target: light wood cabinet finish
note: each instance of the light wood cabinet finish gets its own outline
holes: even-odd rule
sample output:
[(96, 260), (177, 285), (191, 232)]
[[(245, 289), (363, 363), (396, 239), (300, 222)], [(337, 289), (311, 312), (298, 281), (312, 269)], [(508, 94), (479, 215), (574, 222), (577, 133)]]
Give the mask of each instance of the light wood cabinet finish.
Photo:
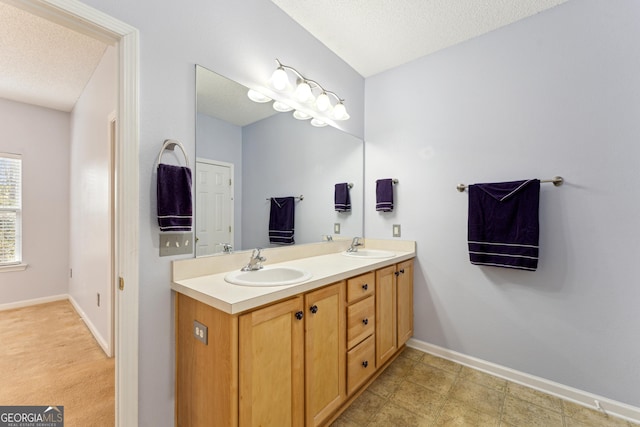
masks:
[(396, 266), (394, 265), (376, 270), (376, 357), (377, 365), (380, 366), (386, 362), (397, 350), (397, 306), (396, 283), (395, 276)]
[(322, 425), (323, 421), (342, 405), (346, 397), (345, 358), (345, 312), (344, 308), (345, 292), (345, 281), (337, 283), (309, 293), (305, 295), (305, 364), (306, 418), (306, 426), (317, 426)]
[(357, 390), (369, 377), (374, 374), (376, 370), (375, 357), (375, 338), (371, 336), (347, 353), (347, 357), (348, 371), (347, 388), (347, 393), (351, 394)]
[(350, 349), (374, 333), (375, 329), (375, 299), (372, 295), (362, 300), (352, 304), (347, 307), (347, 349)]
[(397, 332), (398, 348), (405, 344), (413, 335), (413, 272), (413, 259), (397, 264)]
[(302, 311), (302, 296), (239, 316), (239, 325), (240, 340), (239, 349), (239, 426), (281, 427), (302, 425), (304, 421), (304, 367), (303, 362), (304, 324), (302, 318), (297, 318), (296, 314)]
[(365, 297), (370, 296), (375, 294), (375, 272), (369, 272), (347, 280), (347, 303), (351, 303)]
[[(275, 426), (279, 427), (322, 426), (331, 423), (397, 355), (399, 350), (413, 333), (413, 259), (336, 283), (238, 315), (228, 314), (180, 293), (176, 293), (176, 425), (180, 427), (214, 426), (232, 427)], [(194, 319), (208, 327), (208, 345), (194, 337)]]

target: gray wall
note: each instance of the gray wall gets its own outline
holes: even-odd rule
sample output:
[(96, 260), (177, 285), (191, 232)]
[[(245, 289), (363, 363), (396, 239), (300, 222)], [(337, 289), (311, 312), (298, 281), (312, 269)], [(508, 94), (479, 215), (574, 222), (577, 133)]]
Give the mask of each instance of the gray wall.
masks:
[(244, 0), (237, 2), (222, 0), (195, 0), (186, 5), (181, 2), (143, 0), (132, 2), (101, 0), (84, 0), (88, 4), (140, 30), (140, 236), (139, 389), (139, 418), (141, 426), (171, 426), (174, 419), (174, 339), (172, 294), (169, 286), (172, 257), (159, 257), (159, 230), (154, 213), (156, 200), (155, 163), (164, 139), (177, 139), (186, 145), (190, 159), (195, 158), (195, 76), (194, 67), (196, 63), (249, 87), (263, 85), (271, 75), (277, 58), (333, 89), (347, 100), (351, 120), (344, 122), (346, 131), (362, 137), (364, 132), (364, 79), (294, 22), (269, 0)]
[(69, 259), (69, 184), (70, 114), (56, 110), (0, 99), (0, 127), (2, 134), (0, 141), (0, 152), (22, 154), (23, 205), (22, 218), (23, 223), (22, 258), (28, 266), (26, 270), (0, 273), (0, 306), (35, 299), (66, 295), (68, 291)]
[[(640, 406), (640, 317), (640, 291), (636, 271), (639, 253), (640, 123), (640, 1), (579, 0), (569, 2), (528, 19), (366, 80), (366, 179), (365, 236), (390, 238), (392, 223), (402, 223), (403, 238), (418, 240), (418, 257), (415, 281), (415, 335), (417, 339), (632, 405)], [(457, 193), (455, 184), (514, 180), (534, 177), (548, 178), (562, 174), (568, 180), (562, 188), (542, 183), (540, 215), (540, 261), (537, 273), (470, 265), (466, 245), (467, 193)], [(396, 211), (392, 214), (375, 213), (374, 179), (387, 176), (398, 178)]]

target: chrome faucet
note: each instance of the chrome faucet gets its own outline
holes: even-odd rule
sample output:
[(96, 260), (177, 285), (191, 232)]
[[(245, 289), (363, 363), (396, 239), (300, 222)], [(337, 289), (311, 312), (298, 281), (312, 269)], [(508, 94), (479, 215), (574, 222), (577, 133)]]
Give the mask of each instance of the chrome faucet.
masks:
[(333, 239), (332, 235), (328, 234), (330, 235), (322, 235), (322, 241), (326, 241), (329, 242), (333, 241)]
[(233, 251), (233, 246), (229, 243), (219, 243), (216, 245), (222, 246), (222, 252), (224, 253), (231, 254)]
[(253, 250), (250, 260), (247, 265), (241, 268), (241, 271), (255, 271), (263, 268), (262, 262), (267, 261), (265, 257), (261, 256), (261, 248), (257, 248)]
[(354, 237), (352, 241), (351, 245), (347, 250), (347, 252), (357, 252), (358, 248), (356, 247), (364, 245), (360, 241), (360, 237)]

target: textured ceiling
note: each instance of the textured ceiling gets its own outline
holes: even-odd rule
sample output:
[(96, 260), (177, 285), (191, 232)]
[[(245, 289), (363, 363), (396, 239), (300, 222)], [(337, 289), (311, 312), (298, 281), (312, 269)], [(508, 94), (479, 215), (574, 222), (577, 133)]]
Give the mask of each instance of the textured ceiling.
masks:
[(363, 76), (368, 77), (453, 45), (486, 33), (562, 3), (568, 0), (270, 0)]
[(2, 98), (64, 111), (71, 111), (103, 55), (107, 45), (92, 38), (66, 28), (7, 4), (0, 1), (0, 98)]

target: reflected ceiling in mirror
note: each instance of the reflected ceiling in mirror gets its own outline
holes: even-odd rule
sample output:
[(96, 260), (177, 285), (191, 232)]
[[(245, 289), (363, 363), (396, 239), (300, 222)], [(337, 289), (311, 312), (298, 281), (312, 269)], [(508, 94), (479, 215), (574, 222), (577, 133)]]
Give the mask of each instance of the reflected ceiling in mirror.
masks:
[[(295, 202), (294, 240), (296, 244), (319, 242), (323, 235), (334, 235), (334, 238), (361, 236), (363, 231), (363, 141), (330, 126), (319, 128), (310, 126), (307, 120), (295, 120), (290, 113), (278, 113), (272, 107), (272, 103), (255, 103), (248, 98), (246, 87), (200, 66), (196, 66), (196, 95), (197, 103), (196, 126), (196, 168), (194, 181), (196, 197), (195, 219), (196, 245), (196, 256), (210, 255), (222, 252), (231, 246), (234, 251), (271, 246), (269, 239), (270, 198), (304, 195), (304, 199)], [(350, 193), (352, 208), (351, 212), (336, 212), (334, 208), (334, 185), (342, 182), (353, 183)], [(339, 224), (340, 235), (334, 233), (334, 224)]]

